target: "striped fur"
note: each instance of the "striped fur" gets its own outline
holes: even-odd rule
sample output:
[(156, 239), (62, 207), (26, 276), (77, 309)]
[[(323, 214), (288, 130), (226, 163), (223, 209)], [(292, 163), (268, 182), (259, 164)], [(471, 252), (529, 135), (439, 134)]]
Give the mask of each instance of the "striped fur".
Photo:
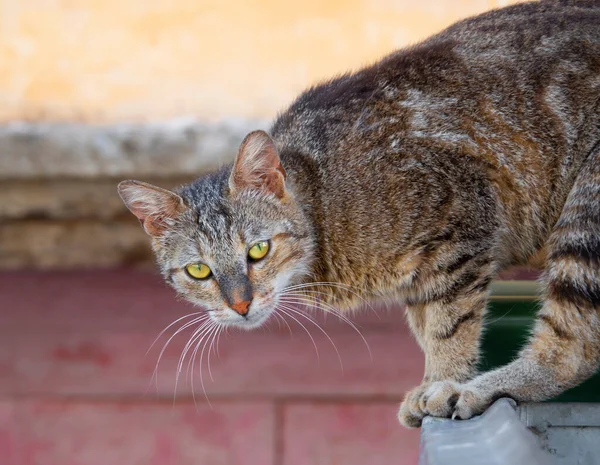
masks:
[[(462, 21), (419, 44), (397, 52), (360, 71), (338, 77), (307, 90), (273, 122), (270, 139), (263, 133), (253, 133), (245, 140), (236, 163), (176, 191), (188, 208), (169, 219), (171, 228), (152, 237), (158, 261), (167, 281), (185, 298), (213, 309), (212, 317), (221, 323), (256, 326), (275, 310), (280, 291), (292, 283), (322, 283), (312, 288), (324, 301), (341, 309), (356, 307), (364, 300), (393, 299), (407, 302), (407, 319), (427, 357), (423, 384), (407, 395), (398, 415), (403, 425), (418, 426), (425, 414), (466, 418), (481, 411), (501, 394), (525, 401), (548, 398), (583, 380), (597, 369), (600, 354), (600, 275), (600, 0), (550, 0), (512, 6)], [(499, 270), (535, 259), (546, 266), (544, 303), (530, 341), (516, 360), (504, 368), (477, 376), (476, 370), (489, 284)], [(247, 316), (260, 315), (253, 323), (228, 319), (224, 285), (243, 274), (247, 274), (256, 300)], [(274, 252), (256, 269), (246, 263), (245, 253), (251, 241), (273, 238)], [(192, 283), (181, 271), (184, 264), (201, 260), (212, 265), (216, 278), (210, 282)], [(149, 198), (143, 192), (130, 198)]]

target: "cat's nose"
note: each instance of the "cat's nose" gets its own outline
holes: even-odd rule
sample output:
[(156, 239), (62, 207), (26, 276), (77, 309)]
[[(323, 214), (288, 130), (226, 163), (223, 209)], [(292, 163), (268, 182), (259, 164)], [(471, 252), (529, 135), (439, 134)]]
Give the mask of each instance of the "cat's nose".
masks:
[(253, 299), (252, 285), (247, 275), (243, 274), (233, 274), (229, 275), (226, 275), (219, 278), (219, 285), (224, 300), (228, 306), (239, 314), (244, 316), (248, 313), (250, 305)]
[(251, 303), (251, 300), (247, 300), (239, 302), (230, 305), (230, 307), (234, 310), (239, 314), (243, 316), (245, 316), (248, 312), (249, 307)]

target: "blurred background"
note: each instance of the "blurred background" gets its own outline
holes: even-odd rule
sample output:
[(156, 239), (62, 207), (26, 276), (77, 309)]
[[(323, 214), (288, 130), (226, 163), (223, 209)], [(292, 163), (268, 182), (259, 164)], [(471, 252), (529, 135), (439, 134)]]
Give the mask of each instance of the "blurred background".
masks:
[(419, 433), (399, 428), (395, 412), (404, 392), (421, 381), (423, 357), (406, 327), (401, 307), (359, 313), (354, 318), (368, 344), (346, 323), (316, 316), (327, 336), (314, 324), (304, 321), (310, 335), (295, 322), (250, 333), (232, 332), (197, 357), (195, 373), (188, 373), (185, 359), (176, 385), (179, 357), (191, 333), (185, 330), (172, 339), (156, 368), (161, 349), (181, 324), (171, 327), (146, 354), (163, 327), (195, 310), (175, 298), (154, 273), (148, 240), (135, 218), (125, 210), (116, 193), (116, 182), (133, 177), (167, 187), (183, 183), (232, 159), (243, 136), (252, 129), (268, 127), (269, 121), (306, 87), (322, 79), (369, 64), (397, 48), (416, 42), (459, 19), (516, 2), (505, 0), (307, 0), (300, 2), (261, 0), (0, 0), (0, 465), (309, 465), (405, 465), (417, 463)]

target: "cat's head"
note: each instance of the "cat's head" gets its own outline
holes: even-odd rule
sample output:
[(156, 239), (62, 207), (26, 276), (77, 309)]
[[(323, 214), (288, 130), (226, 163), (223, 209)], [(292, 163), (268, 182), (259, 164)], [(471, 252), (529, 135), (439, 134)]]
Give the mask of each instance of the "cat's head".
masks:
[(160, 269), (167, 282), (184, 298), (207, 309), (215, 322), (249, 328), (258, 326), (266, 320), (278, 304), (278, 296), (287, 287), (300, 281), (310, 273), (314, 250), (312, 231), (305, 215), (286, 184), (286, 175), (274, 143), (264, 131), (257, 131), (248, 135), (242, 143), (233, 166), (205, 176), (173, 192), (137, 181), (124, 181), (119, 184), (119, 194), (128, 208), (140, 221), (145, 231), (151, 236), (153, 249)]

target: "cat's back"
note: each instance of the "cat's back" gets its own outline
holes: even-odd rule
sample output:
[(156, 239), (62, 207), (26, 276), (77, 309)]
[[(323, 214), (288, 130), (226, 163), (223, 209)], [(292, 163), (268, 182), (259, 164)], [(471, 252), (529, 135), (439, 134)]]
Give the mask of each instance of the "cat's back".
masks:
[(494, 10), (456, 23), (430, 39), (446, 39), (451, 38), (477, 49), (512, 50), (516, 51), (539, 47), (541, 43), (558, 43), (575, 39), (591, 40), (596, 42), (600, 41), (600, 32), (598, 28), (600, 17), (600, 0), (542, 0), (514, 5), (510, 7)]
[[(441, 126), (449, 135), (448, 142), (469, 142), (463, 133), (483, 104), (490, 111), (501, 110), (508, 125), (523, 126), (523, 100), (542, 96), (553, 84), (566, 85), (566, 80), (576, 78), (570, 85), (580, 85), (579, 94), (572, 102), (562, 102), (575, 112), (583, 110), (577, 105), (591, 104), (598, 95), (598, 76), (600, 72), (600, 0), (541, 0), (492, 11), (460, 22), (416, 45), (397, 51), (371, 66), (318, 85), (301, 94), (291, 106), (277, 118), (271, 132), (280, 145), (308, 155), (321, 162), (346, 151), (347, 144), (368, 143), (383, 135), (407, 142), (441, 132), (434, 128)], [(421, 110), (429, 115), (414, 119), (415, 110)]]
[(496, 220), (489, 206), (499, 201), (507, 225), (506, 243), (521, 243), (524, 247), (515, 256), (526, 256), (555, 223), (585, 155), (600, 139), (600, 1), (545, 1), (521, 4), (464, 20), (414, 46), (397, 51), (373, 65), (309, 89), (278, 117), (271, 131), (291, 178), (297, 177), (296, 188), (309, 198), (329, 244), (361, 244), (370, 237), (385, 238), (384, 244), (404, 244), (412, 233), (398, 226), (398, 218), (408, 219), (413, 231), (429, 231), (442, 224), (446, 216), (458, 217), (475, 228), (474, 220), (487, 224)]

